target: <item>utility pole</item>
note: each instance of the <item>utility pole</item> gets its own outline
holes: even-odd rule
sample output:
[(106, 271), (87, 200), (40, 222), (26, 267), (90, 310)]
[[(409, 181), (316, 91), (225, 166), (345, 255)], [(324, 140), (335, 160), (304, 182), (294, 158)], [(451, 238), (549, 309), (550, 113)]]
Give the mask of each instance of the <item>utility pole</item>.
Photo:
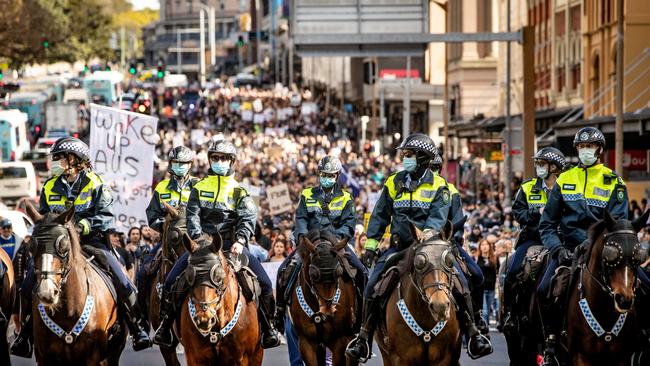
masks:
[(271, 21), (269, 33), (269, 39), (271, 47), (271, 62), (273, 63), (274, 71), (274, 81), (277, 82), (278, 80), (278, 65), (276, 57), (276, 47), (275, 43), (276, 39), (275, 35), (276, 25), (276, 12), (277, 4), (275, 0), (270, 0), (271, 9), (270, 13)]
[[(504, 152), (504, 201), (505, 206), (509, 206), (511, 204), (512, 194), (511, 186), (510, 186), (512, 178), (512, 160), (511, 156), (512, 150), (512, 140), (511, 136), (512, 132), (511, 125), (511, 42), (507, 42), (506, 47), (506, 74), (505, 85), (506, 89), (505, 112), (505, 128), (506, 140)], [(511, 18), (510, 14), (511, 10), (511, 1), (507, 0), (507, 8), (506, 13), (507, 17), (506, 26), (507, 27), (506, 32), (511, 32)], [(525, 159), (528, 155), (524, 155)]]
[(410, 133), (410, 102), (411, 66), (411, 55), (407, 56), (406, 72), (407, 74), (405, 80), (405, 89), (404, 93), (402, 131), (402, 139), (405, 139)]
[(256, 32), (256, 40), (257, 56), (257, 60), (256, 64), (261, 68), (262, 55), (261, 44), (261, 17), (262, 13), (261, 11), (260, 0), (255, 0), (255, 4), (256, 26), (255, 24)]
[(528, 177), (533, 176), (534, 172), (533, 160), (529, 158), (534, 155), (535, 135), (535, 100), (534, 93), (535, 89), (534, 66), (534, 49), (535, 45), (534, 28), (531, 26), (523, 26), (522, 31), (523, 36), (522, 43), (523, 86), (523, 128), (522, 132), (523, 138), (521, 146), (524, 159), (524, 177)]
[(120, 29), (120, 51), (121, 49), (120, 56), (120, 61), (121, 65), (120, 65), (122, 69), (126, 68), (126, 30), (124, 26), (123, 25)]
[(623, 86), (624, 82), (624, 69), (623, 65), (624, 61), (624, 32), (623, 15), (624, 9), (623, 0), (617, 0), (617, 35), (616, 68), (616, 110), (615, 133), (615, 170), (621, 174), (623, 173), (624, 136), (623, 129), (623, 96), (624, 90)]
[(200, 51), (199, 55), (200, 71), (200, 80), (201, 86), (205, 86), (206, 78), (205, 71), (206, 73), (205, 56), (205, 18), (203, 9), (199, 9), (200, 19)]
[(216, 18), (216, 9), (213, 7), (209, 7), (209, 22), (210, 44), (210, 48), (211, 56), (210, 60), (212, 69), (215, 67), (216, 61), (216, 22), (215, 24)]
[(181, 44), (182, 46), (181, 39), (181, 34), (178, 28), (176, 29), (177, 33), (177, 73), (181, 74), (182, 72), (182, 68), (181, 70), (182, 64), (182, 59)]

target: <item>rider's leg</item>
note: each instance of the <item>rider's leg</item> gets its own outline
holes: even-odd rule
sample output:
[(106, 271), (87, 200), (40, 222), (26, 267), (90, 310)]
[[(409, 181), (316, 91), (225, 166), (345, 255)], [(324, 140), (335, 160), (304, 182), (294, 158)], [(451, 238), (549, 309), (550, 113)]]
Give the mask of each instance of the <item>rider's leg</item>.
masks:
[[(484, 306), (484, 277), (482, 271), (474, 259), (461, 247), (459, 247), (459, 254), (465, 263), (469, 274), (469, 284), (472, 296), (474, 314), (473, 312), (474, 321), (479, 330), (483, 334), (489, 334), (489, 328), (487, 324), (484, 320), (484, 316), (482, 313)], [(458, 265), (456, 269), (460, 271), (460, 267)], [(489, 309), (490, 304), (487, 304)]]
[(558, 303), (557, 299), (553, 299), (550, 290), (552, 279), (559, 264), (554, 258), (549, 263), (548, 267), (537, 289), (537, 296), (539, 300), (540, 311), (545, 335), (544, 366), (558, 366), (556, 352), (557, 341), (560, 330), (563, 317), (561, 314), (561, 309), (558, 309)]
[(384, 252), (375, 266), (365, 288), (362, 315), (362, 323), (361, 328), (357, 336), (346, 349), (346, 354), (350, 359), (361, 362), (365, 362), (370, 356), (372, 352), (372, 341), (376, 325), (376, 319), (378, 311), (377, 307), (380, 300), (375, 297), (374, 292), (374, 287), (381, 277), (385, 268), (386, 260), (390, 255), (397, 252), (396, 248), (391, 247)]
[(288, 286), (289, 288), (290, 279), (295, 276), (300, 267), (300, 257), (294, 250), (283, 262), (278, 269), (276, 280), (276, 312), (274, 315), (274, 325), (279, 332), (284, 333), (285, 318), (286, 310), (286, 304), (287, 300), (285, 296)]
[(458, 306), (460, 307), (459, 316), (461, 326), (469, 338), (467, 350), (468, 354), (472, 359), (476, 359), (492, 353), (493, 349), (491, 344), (488, 338), (481, 334), (474, 321), (474, 311), (472, 298), (469, 287), (469, 283), (462, 272), (458, 270), (458, 275), (461, 283), (462, 289), (454, 289), (455, 293), (460, 290)]
[(102, 266), (110, 269), (111, 273), (111, 278), (122, 306), (120, 306), (121, 309), (133, 340), (133, 347), (136, 352), (151, 346), (151, 340), (149, 339), (148, 332), (143, 328), (142, 323), (143, 315), (137, 301), (137, 291), (124, 272), (116, 257), (107, 248), (96, 245), (92, 245), (94, 249), (93, 253), (98, 261), (102, 263)]
[(21, 330), (12, 344), (10, 352), (12, 354), (20, 357), (31, 358), (33, 349), (32, 346), (33, 333), (32, 316), (32, 294), (35, 283), (35, 276), (33, 259), (31, 260), (28, 265), (27, 271), (20, 290), (20, 305)]
[(172, 289), (176, 281), (186, 269), (188, 265), (189, 252), (186, 252), (180, 256), (166, 277), (161, 297), (160, 312), (160, 325), (156, 332), (153, 341), (156, 344), (170, 348), (174, 346), (177, 342), (174, 334), (172, 330), (172, 326), (176, 316), (175, 312), (176, 308), (174, 301), (178, 296), (172, 296)]
[(361, 305), (363, 297), (363, 291), (364, 291), (368, 276), (367, 275), (367, 269), (361, 262), (352, 249), (348, 246), (346, 246), (345, 249), (348, 254), (348, 260), (351, 265), (356, 269), (356, 275), (354, 279), (356, 289), (358, 295), (355, 304), (356, 304), (355, 311), (356, 316), (355, 317), (357, 320), (355, 326), (356, 328), (358, 326), (362, 317), (362, 307)]
[(281, 341), (279, 334), (273, 325), (272, 319), (275, 312), (275, 301), (273, 295), (272, 283), (266, 272), (257, 258), (250, 253), (247, 248), (243, 248), (243, 253), (247, 256), (249, 261), (248, 266), (258, 278), (261, 290), (258, 309), (258, 316), (262, 330), (262, 348), (270, 348), (279, 346)]

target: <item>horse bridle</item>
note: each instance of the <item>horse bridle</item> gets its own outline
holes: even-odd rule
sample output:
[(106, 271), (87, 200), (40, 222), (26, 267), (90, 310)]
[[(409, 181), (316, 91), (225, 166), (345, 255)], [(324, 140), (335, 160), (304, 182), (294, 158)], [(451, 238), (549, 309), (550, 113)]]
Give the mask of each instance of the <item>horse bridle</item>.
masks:
[[(455, 256), (453, 255), (452, 248), (445, 249), (441, 255), (443, 268), (435, 268), (431, 260), (425, 252), (417, 252), (420, 248), (427, 246), (431, 246), (442, 245), (449, 246), (449, 243), (445, 242), (436, 242), (432, 243), (422, 243), (412, 249), (416, 251), (414, 261), (414, 263), (418, 255), (426, 258), (422, 268), (414, 268), (415, 272), (415, 279), (412, 270), (409, 274), (409, 278), (413, 286), (419, 294), (421, 298), (427, 305), (429, 312), (433, 315), (430, 301), (425, 292), (427, 289), (432, 288), (434, 293), (440, 291), (444, 292), (448, 296), (451, 301), (453, 301), (452, 291), (453, 267), (453, 260), (451, 263), (447, 263), (447, 259), (448, 255), (455, 260)], [(448, 280), (447, 282), (435, 281), (422, 287), (419, 283), (424, 276), (433, 272), (440, 272), (445, 274)], [(397, 290), (401, 292), (400, 288)]]
[[(218, 323), (220, 323), (220, 319), (218, 315), (218, 311), (222, 306), (222, 301), (225, 294), (227, 292), (230, 281), (233, 276), (230, 272), (226, 275), (223, 281), (219, 284), (215, 282), (215, 276), (214, 274), (216, 270), (223, 267), (223, 263), (221, 260), (211, 267), (210, 272), (210, 281), (203, 281), (199, 283), (208, 287), (215, 289), (217, 296), (216, 298), (210, 301), (198, 301), (194, 296), (191, 290), (189, 296), (192, 302), (203, 311), (208, 311), (214, 315)], [(191, 285), (193, 288), (196, 280), (196, 270), (192, 267), (191, 269), (194, 273), (192, 276)]]
[(324, 240), (319, 240), (314, 243), (314, 253), (309, 254), (309, 261), (310, 265), (308, 271), (310, 276), (305, 276), (304, 271), (302, 271), (301, 275), (305, 284), (306, 284), (312, 294), (319, 300), (323, 302), (328, 306), (337, 305), (337, 301), (335, 299), (340, 291), (340, 286), (339, 279), (343, 273), (343, 269), (337, 255), (337, 265), (333, 268), (327, 268), (332, 271), (335, 278), (336, 288), (333, 295), (330, 297), (326, 297), (320, 294), (317, 289), (313, 286), (311, 282), (312, 272), (312, 268), (317, 268), (320, 272), (320, 269), (313, 265), (313, 257), (315, 253), (317, 248), (322, 245), (330, 245), (332, 249), (330, 250), (334, 250), (334, 246), (331, 242)]
[[(609, 232), (604, 235), (603, 253), (608, 245), (616, 248), (618, 254), (611, 264), (604, 259), (604, 254), (601, 254), (602, 257), (600, 262), (601, 270), (600, 279), (589, 270), (586, 260), (581, 267), (601, 288), (601, 289), (613, 299), (615, 299), (615, 294), (608, 281), (611, 269), (616, 267), (623, 261), (625, 256), (621, 245), (617, 242), (606, 240), (610, 237), (618, 235), (632, 235), (636, 240), (637, 234), (634, 230), (626, 229)], [(640, 243), (637, 242), (632, 249), (634, 255), (640, 247)], [(636, 283), (637, 278), (636, 271), (633, 271), (632, 283)], [(581, 293), (583, 289), (582, 280), (582, 276), (580, 276), (580, 280), (579, 289)], [(630, 258), (625, 258), (626, 263), (630, 264)]]
[[(51, 226), (56, 227), (61, 227), (65, 230), (65, 234), (58, 235), (54, 243), (54, 253), (40, 253), (41, 258), (45, 254), (51, 255), (57, 257), (61, 262), (63, 264), (62, 269), (55, 270), (42, 270), (34, 267), (35, 274), (39, 282), (52, 276), (60, 275), (62, 278), (58, 283), (53, 281), (57, 291), (61, 292), (61, 289), (65, 284), (70, 273), (71, 267), (69, 264), (69, 255), (70, 247), (67, 252), (63, 253), (59, 250), (62, 240), (66, 239), (70, 241), (70, 237), (68, 229), (65, 225), (57, 224)], [(32, 239), (34, 247), (38, 249), (38, 239), (35, 235)]]

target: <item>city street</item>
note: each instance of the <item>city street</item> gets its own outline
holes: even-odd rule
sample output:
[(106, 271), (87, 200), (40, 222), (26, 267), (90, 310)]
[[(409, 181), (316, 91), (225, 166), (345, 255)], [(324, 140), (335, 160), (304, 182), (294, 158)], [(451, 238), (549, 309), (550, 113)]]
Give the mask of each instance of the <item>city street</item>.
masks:
[[(464, 349), (462, 353), (461, 365), (502, 366), (508, 365), (507, 352), (504, 337), (499, 333), (491, 333), (494, 347), (494, 354), (478, 360), (470, 360), (467, 356)], [(121, 359), (120, 365), (131, 366), (157, 366), (162, 365), (163, 360), (157, 348), (154, 348), (136, 353), (128, 346)], [(265, 351), (263, 366), (273, 366), (288, 365), (288, 357), (286, 344), (279, 347)], [(28, 366), (35, 365), (34, 360), (28, 360), (15, 357), (12, 357), (12, 366)], [(373, 366), (379, 366), (383, 365), (379, 351), (375, 349), (376, 356), (366, 363), (366, 365)], [(182, 364), (185, 365), (184, 355), (178, 354)]]

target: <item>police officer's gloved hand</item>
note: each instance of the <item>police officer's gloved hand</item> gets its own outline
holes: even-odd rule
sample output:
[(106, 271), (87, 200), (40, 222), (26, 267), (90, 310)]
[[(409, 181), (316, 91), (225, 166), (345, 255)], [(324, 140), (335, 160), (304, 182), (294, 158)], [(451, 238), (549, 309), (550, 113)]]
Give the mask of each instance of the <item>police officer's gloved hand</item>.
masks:
[(563, 247), (558, 250), (557, 257), (558, 263), (561, 265), (568, 266), (572, 264), (572, 262), (573, 256), (571, 251), (570, 251), (566, 248)]
[(75, 228), (78, 234), (81, 235), (88, 235), (90, 232), (90, 223), (85, 219), (81, 219), (75, 224)]
[(372, 266), (376, 261), (378, 256), (376, 251), (371, 249), (366, 249), (361, 258), (362, 263), (368, 268), (371, 268)]

